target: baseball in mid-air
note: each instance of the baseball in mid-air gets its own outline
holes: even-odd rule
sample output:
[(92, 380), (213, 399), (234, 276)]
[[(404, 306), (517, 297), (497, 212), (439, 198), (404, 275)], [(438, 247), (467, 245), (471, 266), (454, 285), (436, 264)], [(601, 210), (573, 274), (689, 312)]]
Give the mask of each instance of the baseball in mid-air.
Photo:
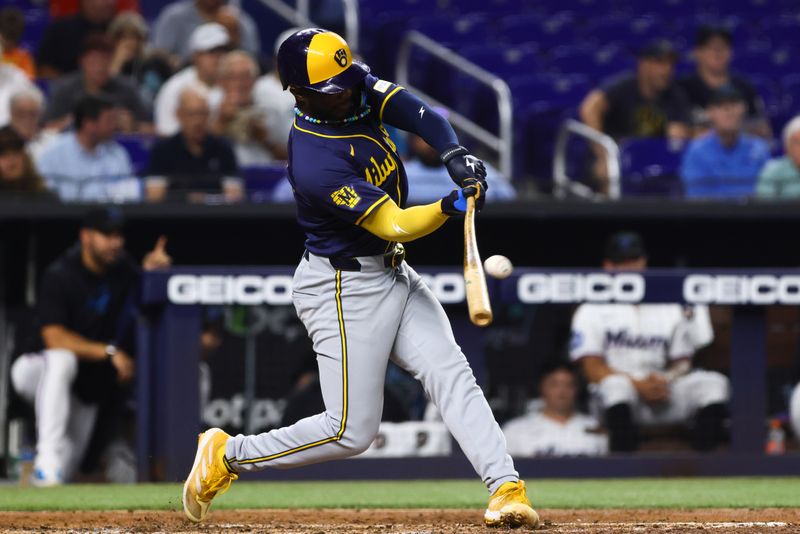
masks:
[(484, 262), (484, 268), (486, 273), (490, 276), (499, 279), (507, 278), (513, 271), (513, 265), (509, 259), (502, 255), (494, 255), (487, 258)]

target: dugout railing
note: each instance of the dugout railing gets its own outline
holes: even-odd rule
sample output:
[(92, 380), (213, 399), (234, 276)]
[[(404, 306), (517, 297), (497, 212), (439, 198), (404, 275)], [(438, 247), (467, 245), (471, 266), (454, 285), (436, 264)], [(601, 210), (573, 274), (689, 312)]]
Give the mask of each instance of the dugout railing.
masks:
[[(615, 455), (599, 458), (517, 459), (518, 469), (532, 477), (714, 475), (774, 475), (800, 472), (800, 455), (767, 456), (763, 453), (767, 427), (766, 336), (765, 307), (800, 305), (800, 269), (708, 270), (652, 269), (642, 273), (610, 273), (593, 270), (540, 270), (520, 267), (508, 280), (490, 280), (490, 292), (495, 303), (539, 304), (593, 302), (656, 303), (670, 302), (733, 306), (730, 369), (732, 391), (729, 446), (724, 451), (707, 454), (696, 453)], [(137, 453), (141, 480), (179, 480), (190, 466), (200, 425), (198, 363), (203, 305), (288, 305), (290, 301), (292, 267), (197, 267), (145, 274), (143, 300), (152, 312), (139, 326), (137, 401), (138, 433)], [(474, 475), (462, 454), (457, 452), (447, 458), (369, 459), (326, 463), (294, 470), (269, 470), (269, 479), (466, 477)], [(450, 304), (464, 303), (462, 272), (451, 268), (436, 269), (420, 268), (439, 299)], [(457, 338), (468, 334), (470, 350), (475, 350), (480, 330), (472, 326), (468, 332), (456, 332)]]

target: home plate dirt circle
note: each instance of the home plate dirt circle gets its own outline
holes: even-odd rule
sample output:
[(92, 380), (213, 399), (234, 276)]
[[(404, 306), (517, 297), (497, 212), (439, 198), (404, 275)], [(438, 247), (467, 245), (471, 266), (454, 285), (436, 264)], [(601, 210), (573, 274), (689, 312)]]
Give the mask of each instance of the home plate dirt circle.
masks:
[[(146, 532), (181, 533), (200, 532), (300, 534), (464, 534), (498, 532), (483, 527), (481, 523), (482, 510), (358, 509), (263, 509), (259, 510), (214, 510), (203, 524), (188, 523), (179, 511), (109, 511), (5, 512), (0, 515), (0, 531), (17, 533), (90, 532), (118, 533), (123, 532)], [(632, 533), (647, 532), (670, 533), (737, 533), (752, 532), (779, 533), (800, 532), (800, 508), (772, 509), (707, 509), (685, 510), (663, 509), (561, 510), (546, 509), (540, 510), (543, 520), (540, 530), (544, 533)]]

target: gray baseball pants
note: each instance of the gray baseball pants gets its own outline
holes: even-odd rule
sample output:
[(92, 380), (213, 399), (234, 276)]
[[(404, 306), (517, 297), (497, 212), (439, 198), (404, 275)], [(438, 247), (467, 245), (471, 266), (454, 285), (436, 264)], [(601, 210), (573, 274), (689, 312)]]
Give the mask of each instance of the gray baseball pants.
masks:
[(297, 267), (293, 282), (293, 301), (299, 317), (307, 328), (317, 354), (321, 388), (326, 409), (323, 413), (303, 419), (290, 426), (255, 435), (237, 435), (227, 442), (226, 459), (236, 471), (256, 471), (268, 468), (289, 468), (357, 455), (369, 447), (377, 433), (382, 415), (385, 372), (389, 358), (420, 381), (430, 399), (439, 410), (446, 425), (491, 493), (503, 483), (519, 479), (511, 458), (507, 453), (505, 439), (463, 354), (456, 343), (447, 317), (440, 304), (415, 271), (404, 262), (397, 268), (385, 268), (382, 256), (359, 257), (360, 271), (343, 271), (334, 268), (326, 258), (310, 254)]

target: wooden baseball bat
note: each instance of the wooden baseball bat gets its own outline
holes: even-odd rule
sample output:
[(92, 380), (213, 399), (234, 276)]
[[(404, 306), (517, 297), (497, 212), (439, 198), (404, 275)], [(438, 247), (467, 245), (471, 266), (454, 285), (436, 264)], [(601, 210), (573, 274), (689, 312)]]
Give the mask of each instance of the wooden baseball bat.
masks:
[(464, 276), (467, 301), (470, 319), (476, 326), (485, 327), (492, 323), (493, 317), (485, 276), (478, 248), (475, 227), (475, 201), (474, 197), (467, 197), (467, 209), (465, 214), (464, 241)]

